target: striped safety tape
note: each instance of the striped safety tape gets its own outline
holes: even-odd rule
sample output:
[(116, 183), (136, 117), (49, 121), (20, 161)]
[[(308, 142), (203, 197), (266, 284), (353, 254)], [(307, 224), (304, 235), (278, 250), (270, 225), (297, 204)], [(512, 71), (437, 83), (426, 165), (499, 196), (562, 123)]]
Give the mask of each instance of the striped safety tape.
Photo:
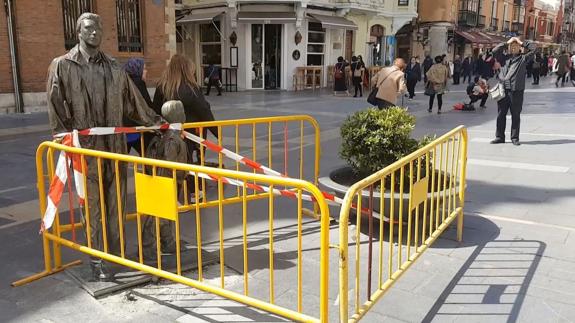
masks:
[[(70, 165), (72, 165), (76, 192), (78, 196), (80, 205), (84, 204), (85, 197), (83, 169), (80, 155), (61, 152), (57, 162), (54, 176), (51, 182), (47, 199), (47, 207), (43, 215), (40, 232), (42, 232), (52, 227), (64, 190), (68, 178), (68, 172)], [(62, 136), (62, 144), (67, 146), (76, 147), (80, 147), (77, 130)]]
[[(109, 135), (125, 133), (136, 133), (148, 130), (182, 130), (182, 126), (179, 122), (175, 124), (165, 124), (147, 127), (143, 126), (135, 127), (96, 127), (68, 133), (57, 134), (54, 138), (75, 138), (72, 146), (80, 147), (78, 135)], [(212, 151), (225, 156), (230, 159), (267, 175), (285, 177), (285, 175), (246, 157), (240, 155), (206, 139), (183, 130), (184, 137)], [(54, 219), (57, 207), (60, 201), (66, 179), (66, 153), (61, 153), (56, 170), (56, 175), (53, 180), (49, 191), (48, 206), (43, 219), (41, 231), (50, 228)], [(281, 190), (251, 183), (246, 183), (246, 187), (261, 192), (271, 192), (275, 195), (293, 198), (297, 198), (297, 194), (289, 190)], [(74, 168), (74, 175), (77, 191), (81, 202), (83, 205), (84, 193), (83, 178), (80, 163), (74, 160), (80, 157), (72, 155), (73, 165), (79, 165), (80, 169)], [(223, 183), (239, 186), (243, 186), (243, 182), (236, 180), (224, 177), (218, 177), (203, 173), (198, 173), (198, 176), (209, 180), (213, 180), (217, 181), (221, 178)], [(326, 192), (322, 192), (322, 194), (329, 204), (338, 206), (343, 204), (343, 199)], [(302, 194), (302, 200), (315, 202), (315, 198), (312, 195)], [(370, 211), (366, 208), (362, 208), (362, 213), (367, 213)], [(356, 209), (357, 205), (352, 205), (352, 208)]]

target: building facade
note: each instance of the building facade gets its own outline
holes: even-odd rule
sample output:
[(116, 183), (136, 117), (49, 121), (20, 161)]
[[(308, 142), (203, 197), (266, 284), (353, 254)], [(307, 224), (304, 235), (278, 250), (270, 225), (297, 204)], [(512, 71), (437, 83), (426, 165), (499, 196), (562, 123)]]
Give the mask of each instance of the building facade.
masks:
[(332, 67), (340, 56), (350, 60), (352, 56), (362, 55), (367, 65), (383, 65), (397, 55), (397, 41), (394, 36), (404, 25), (409, 23), (417, 16), (415, 0), (373, 0), (369, 1), (347, 0), (307, 0), (283, 2), (268, 0), (255, 1), (227, 0), (183, 0), (176, 8), (177, 22), (177, 51), (187, 56), (199, 66), (197, 78), (204, 79), (206, 67), (212, 64), (222, 67), (224, 74), (231, 73), (237, 75), (237, 85), (240, 90), (277, 89), (292, 90), (298, 69), (306, 67), (318, 67), (321, 84), (325, 86), (328, 82)]
[[(102, 44), (103, 51), (114, 57), (121, 63), (131, 57), (144, 57), (148, 71), (149, 85), (153, 86), (156, 79), (161, 75), (170, 56), (176, 51), (175, 28), (175, 12), (173, 0), (54, 0), (5, 0), (6, 6), (0, 13), (0, 109), (5, 112), (24, 111), (32, 111), (45, 108), (46, 102), (45, 94), (47, 70), (53, 58), (62, 55), (77, 43), (76, 20), (82, 12), (94, 12), (101, 16), (104, 29), (104, 36)], [(19, 98), (23, 106), (16, 106)], [(11, 34), (9, 22), (13, 22)]]
[(573, 0), (559, 0), (555, 2), (539, 0), (440, 0), (436, 1), (419, 1), (419, 17), (412, 38), (419, 54), (426, 53), (434, 56), (445, 54), (452, 58), (456, 55), (478, 55), (489, 50), (506, 39), (516, 36), (535, 41), (542, 50), (550, 52), (557, 51), (563, 44), (564, 48), (569, 47), (573, 34), (573, 25), (563, 23), (573, 20)]

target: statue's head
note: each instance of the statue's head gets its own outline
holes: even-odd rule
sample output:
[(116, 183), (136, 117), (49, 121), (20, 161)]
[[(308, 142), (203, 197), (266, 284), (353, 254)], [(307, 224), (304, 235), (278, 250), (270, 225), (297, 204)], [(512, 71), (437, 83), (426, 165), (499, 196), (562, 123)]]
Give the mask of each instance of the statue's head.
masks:
[(76, 30), (80, 43), (97, 49), (100, 45), (102, 40), (102, 35), (103, 33), (101, 20), (99, 15), (91, 13), (84, 13), (77, 19)]

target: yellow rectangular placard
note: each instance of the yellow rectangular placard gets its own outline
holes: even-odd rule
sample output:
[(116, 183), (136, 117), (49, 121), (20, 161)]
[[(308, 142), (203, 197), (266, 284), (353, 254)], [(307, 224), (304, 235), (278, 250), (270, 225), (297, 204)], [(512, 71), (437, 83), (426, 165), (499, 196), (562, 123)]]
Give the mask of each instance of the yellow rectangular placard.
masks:
[(177, 208), (177, 190), (176, 181), (172, 178), (160, 176), (152, 176), (141, 173), (136, 173), (135, 179), (136, 204), (138, 213), (143, 214), (150, 215), (170, 220), (176, 220), (178, 211)]
[(418, 181), (413, 185), (413, 189), (412, 189), (410, 198), (411, 200), (411, 210), (413, 210), (427, 199), (428, 191), (428, 181), (429, 183), (428, 177), (424, 177)]

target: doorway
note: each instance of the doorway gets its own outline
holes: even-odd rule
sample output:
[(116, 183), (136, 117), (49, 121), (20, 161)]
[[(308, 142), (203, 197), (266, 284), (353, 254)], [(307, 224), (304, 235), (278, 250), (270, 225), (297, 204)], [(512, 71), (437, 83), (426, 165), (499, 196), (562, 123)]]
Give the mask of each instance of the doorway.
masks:
[(268, 90), (281, 88), (281, 40), (282, 24), (252, 24), (251, 27), (252, 44), (251, 49), (252, 77), (252, 89), (264, 89)]

